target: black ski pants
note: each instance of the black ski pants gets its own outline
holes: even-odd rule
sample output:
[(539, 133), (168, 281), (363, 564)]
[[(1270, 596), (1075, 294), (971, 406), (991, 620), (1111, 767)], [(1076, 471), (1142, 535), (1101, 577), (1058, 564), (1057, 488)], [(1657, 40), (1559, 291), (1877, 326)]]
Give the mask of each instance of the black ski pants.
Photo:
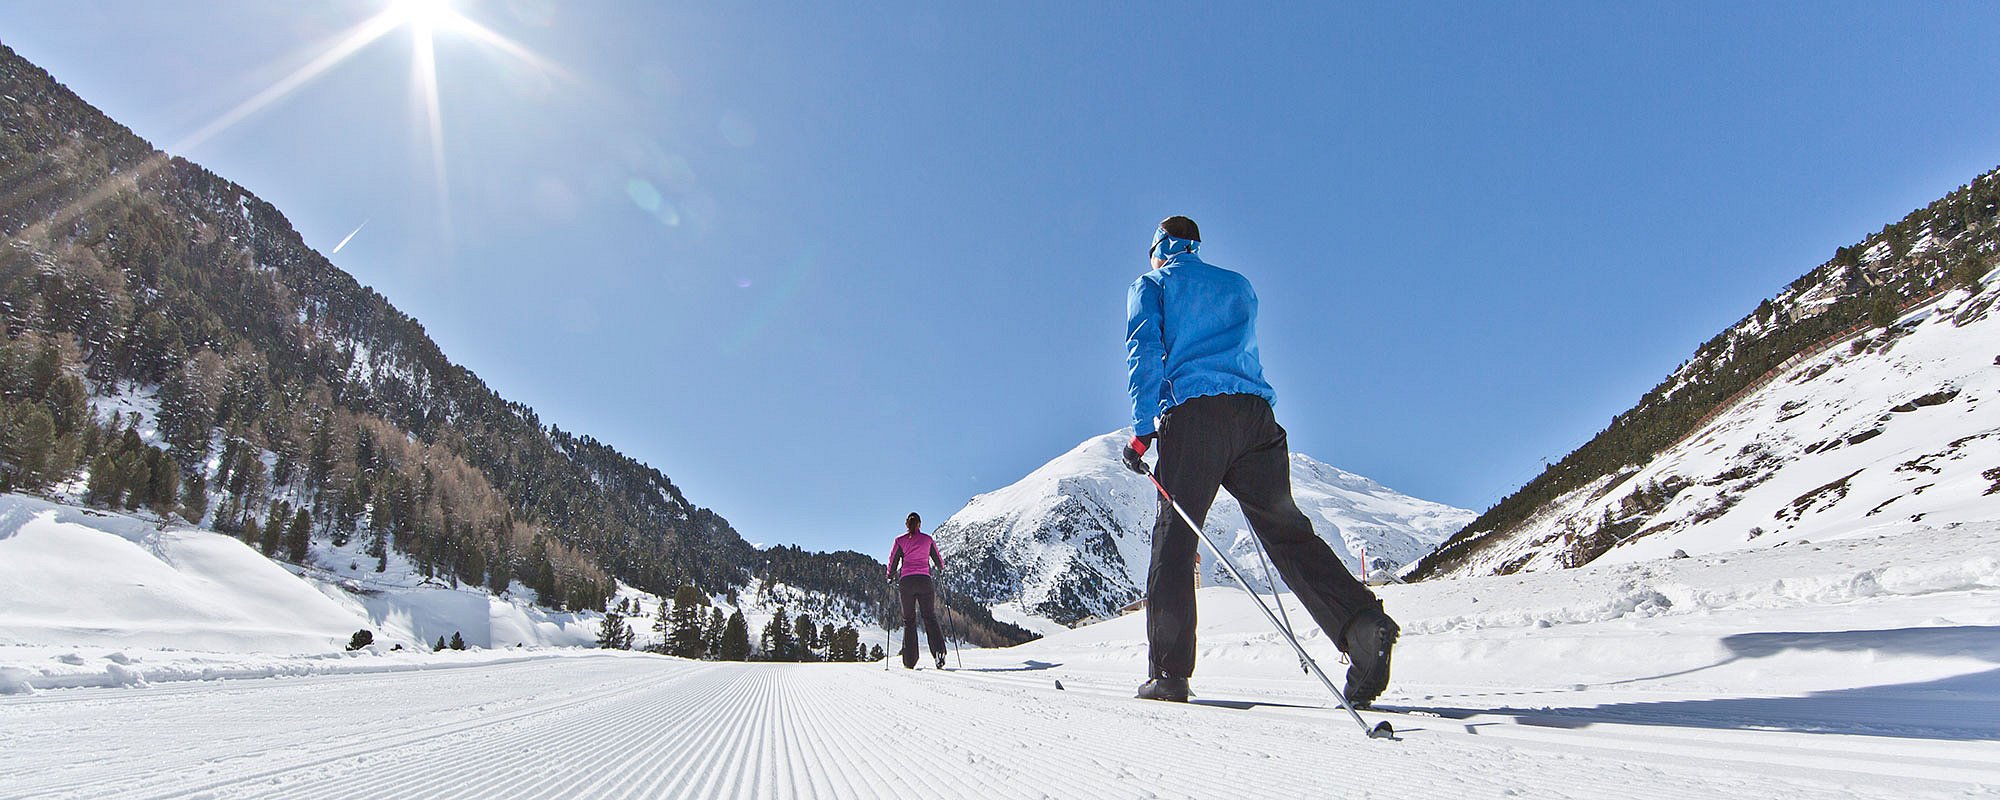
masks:
[[(1203, 523), (1219, 488), (1225, 488), (1238, 500), (1255, 535), (1261, 540), (1277, 570), (1317, 624), (1344, 650), (1343, 633), (1348, 622), (1360, 613), (1381, 610), (1380, 600), (1349, 573), (1292, 498), (1287, 433), (1276, 423), (1270, 403), (1255, 395), (1232, 394), (1194, 398), (1170, 409), (1162, 416), (1157, 446), (1160, 454), (1155, 472), (1164, 488), (1197, 523)], [(1162, 498), (1153, 534), (1152, 555), (1147, 584), (1147, 623), (1151, 674), (1185, 678), (1193, 673), (1196, 649), (1195, 566), (1198, 537)]]
[(907, 668), (914, 667), (917, 661), (918, 645), (917, 618), (920, 613), (933, 657), (942, 656), (947, 651), (935, 607), (935, 585), (930, 575), (907, 575), (899, 580), (903, 629), (902, 661)]

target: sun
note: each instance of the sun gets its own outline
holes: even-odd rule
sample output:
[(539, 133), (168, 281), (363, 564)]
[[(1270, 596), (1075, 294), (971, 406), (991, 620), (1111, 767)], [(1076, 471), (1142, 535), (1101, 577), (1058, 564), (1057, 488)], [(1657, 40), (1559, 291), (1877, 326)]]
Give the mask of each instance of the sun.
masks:
[(396, 17), (399, 23), (408, 25), (420, 32), (426, 32), (455, 26), (463, 18), (452, 6), (451, 0), (394, 0), (389, 12)]

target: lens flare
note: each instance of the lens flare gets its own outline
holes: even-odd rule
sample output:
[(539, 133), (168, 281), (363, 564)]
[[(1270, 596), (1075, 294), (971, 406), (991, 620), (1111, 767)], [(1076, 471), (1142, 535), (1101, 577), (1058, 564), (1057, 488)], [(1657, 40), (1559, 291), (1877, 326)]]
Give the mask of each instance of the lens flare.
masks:
[[(445, 205), (443, 127), (437, 80), (434, 38), (444, 32), (501, 53), (543, 73), (573, 84), (578, 82), (568, 71), (460, 13), (449, 0), (390, 0), (384, 9), (298, 55), (303, 64), (169, 146), (168, 153), (187, 153), (279, 101), (351, 58), (360, 50), (398, 29), (409, 28), (413, 41), (413, 81), (422, 102), (440, 205)], [(114, 173), (72, 202), (22, 231), (30, 239), (43, 237), (120, 192), (127, 191), (172, 161), (167, 153), (155, 153), (136, 168)]]

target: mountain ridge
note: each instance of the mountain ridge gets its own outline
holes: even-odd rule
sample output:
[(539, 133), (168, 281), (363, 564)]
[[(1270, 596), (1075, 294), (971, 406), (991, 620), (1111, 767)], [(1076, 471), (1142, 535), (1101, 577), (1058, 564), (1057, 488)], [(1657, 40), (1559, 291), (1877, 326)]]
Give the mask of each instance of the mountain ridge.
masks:
[[(2000, 248), (2000, 168), (1985, 173), (1855, 244), (1838, 248), (1832, 258), (1798, 278), (1732, 326), (1717, 334), (1605, 429), (1489, 509), (1407, 572), (1412, 579), (1516, 570), (1531, 566), (1575, 566), (1592, 561), (1636, 535), (1661, 529), (1652, 519), (1688, 486), (1672, 482), (1634, 487), (1626, 480), (1700, 439), (1711, 424), (1729, 418), (1740, 404), (1750, 403), (1802, 364), (1837, 359), (1838, 346), (1875, 331), (1893, 331), (1908, 310), (1945, 299), (1954, 288), (1978, 291)], [(1520, 539), (1547, 539), (1546, 518), (1590, 495), (1626, 497), (1630, 502), (1594, 521), (1572, 520), (1558, 540), (1546, 540), (1533, 557), (1519, 550)], [(1766, 463), (1742, 463), (1705, 477), (1679, 476), (1690, 482), (1729, 481), (1738, 468), (1762, 476), (1775, 475), (1770, 459), (1800, 457), (1783, 447), (1764, 451)], [(1490, 551), (1516, 552), (1516, 557), (1495, 562)]]
[[(948, 564), (959, 564), (948, 579), (952, 589), (988, 603), (1009, 605), (1011, 612), (1066, 625), (1109, 614), (1143, 595), (1143, 575), (1150, 558), (1151, 531), (1158, 505), (1156, 490), (1147, 479), (1123, 467), (1121, 452), (1130, 430), (1094, 436), (1007, 486), (975, 497), (935, 530)], [(1361, 553), (1367, 553), (1367, 573), (1390, 572), (1422, 555), (1473, 516), (1472, 512), (1403, 495), (1366, 478), (1292, 452), (1293, 496), (1351, 573), (1363, 574)], [(1272, 586), (1237, 502), (1223, 490), (1212, 507), (1203, 528), (1226, 547), (1257, 589)], [(1220, 565), (1208, 560), (1203, 565), (1204, 583), (1229, 582)]]

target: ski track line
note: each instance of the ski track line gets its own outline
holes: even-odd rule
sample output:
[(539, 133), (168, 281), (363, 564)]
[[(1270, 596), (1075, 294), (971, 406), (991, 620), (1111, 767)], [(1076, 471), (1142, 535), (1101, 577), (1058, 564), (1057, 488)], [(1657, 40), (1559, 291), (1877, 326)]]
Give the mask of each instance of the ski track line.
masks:
[[(648, 689), (627, 687), (626, 691), (605, 701), (606, 707), (617, 702), (616, 708), (574, 707), (528, 721), (529, 725), (506, 731), (491, 731), (464, 747), (453, 741), (438, 741), (433, 751), (413, 760), (410, 777), (382, 780), (388, 789), (377, 796), (397, 796), (395, 788), (421, 779), (422, 769), (449, 763), (456, 773), (483, 778), (463, 785), (439, 788), (417, 797), (494, 796), (505, 790), (527, 796), (575, 796), (573, 788), (564, 784), (592, 774), (592, 768), (624, 758), (631, 749), (645, 745), (645, 740), (632, 732), (647, 725), (661, 701), (672, 699), (648, 697)], [(525, 755), (543, 755), (548, 752), (582, 754), (554, 762), (559, 769), (541, 769), (527, 776), (509, 765), (530, 761)], [(690, 670), (670, 676), (677, 681), (699, 681), (704, 670)], [(631, 677), (643, 680), (649, 676), (635, 675)]]
[[(1651, 744), (1635, 743), (1620, 746), (1597, 741), (1596, 734), (1586, 738), (1568, 730), (1538, 726), (1510, 719), (1507, 715), (1463, 721), (1400, 714), (1364, 713), (1373, 716), (1388, 716), (1404, 726), (1397, 735), (1466, 742), (1465, 736), (1452, 734), (1451, 729), (1467, 723), (1495, 729), (1534, 731), (1542, 736), (1538, 739), (1525, 737), (1510, 742), (1557, 750), (1589, 744), (1595, 751), (1620, 758), (1628, 758), (1634, 754), (1648, 754)], [(1287, 718), (1326, 727), (1324, 736), (1335, 739), (1345, 736), (1349, 721), (1339, 707), (1330, 703), (1324, 708), (1269, 708), (1246, 712), (1257, 718)], [(1104, 698), (1124, 698), (1123, 691), (1111, 691), (1098, 683), (1106, 678), (1065, 673), (1067, 693)], [(1671, 742), (1686, 754), (1715, 758), (1728, 749), (1711, 744), (1705, 748), (1690, 747), (1685, 740), (1724, 732), (1704, 730), (1685, 733), (1681, 740)], [(984, 682), (1036, 687), (1056, 692), (1041, 680), (999, 675), (983, 674), (974, 677)], [(1839, 783), (1829, 784), (1825, 777), (1808, 771), (1793, 771), (1790, 776), (1806, 779), (1808, 787), (1825, 791), (1838, 791)], [(1645, 760), (1680, 772), (1685, 764), (1672, 758), (1648, 755)], [(1418, 728), (1406, 727), (1411, 719), (1437, 724)], [(1488, 763), (1491, 755), (1470, 757), (1466, 763)], [(1707, 792), (1694, 791), (1686, 795), (1692, 797), (1712, 796)], [(1293, 702), (1304, 698), (1287, 697), (1273, 702)], [(1821, 767), (1837, 765), (1839, 760), (1825, 760)], [(1233, 709), (1215, 708), (1207, 712), (1226, 713)], [(1648, 796), (1662, 796), (1656, 789)], [(1881, 777), (1862, 773), (1862, 777), (1877, 778)], [(1538, 794), (1547, 791), (1546, 787), (1535, 790)], [(1772, 787), (1767, 783), (1762, 787), (1767, 791)]]
[(708, 796), (722, 796), (719, 787), (722, 780), (731, 777), (722, 765), (732, 763), (727, 754), (738, 752), (744, 747), (739, 737), (727, 734), (743, 732), (741, 725), (726, 725), (730, 711), (748, 708), (752, 705), (755, 676), (745, 672), (737, 672), (726, 702), (708, 704), (701, 715), (683, 726), (682, 736), (695, 742), (696, 746), (681, 750), (677, 756), (664, 763), (663, 772), (668, 775), (683, 776), (676, 797), (689, 798)]
[[(1516, 722), (1459, 733), (1460, 720), (1394, 714), (1391, 719), (1426, 721), (1401, 742), (1366, 741), (1337, 707), (1235, 710), (1137, 702), (1108, 674), (1040, 673), (1025, 675), (926, 670), (900, 674), (849, 665), (724, 665), (648, 659), (578, 659), (429, 675), (313, 676), (255, 688), (224, 686), (201, 692), (95, 694), (38, 708), (90, 710), (84, 730), (111, 731), (112, 760), (147, 764), (150, 772), (104, 777), (103, 760), (58, 773), (21, 796), (389, 798), (917, 797), (1090, 798), (1360, 796), (1483, 797), (1519, 793), (1540, 797), (1590, 797), (1615, 784), (1647, 797), (1795, 796), (1908, 793), (1911, 782), (1866, 775), (1861, 787), (1841, 783), (1840, 756), (1811, 755), (1803, 734), (1790, 738), (1803, 765), (1716, 763), (1716, 751), (1777, 740), (1762, 732), (1666, 729), (1670, 736), (1626, 736), (1625, 725), (1592, 723), (1590, 733)], [(220, 735), (165, 739), (182, 745), (160, 753), (152, 727)], [(1296, 703), (1298, 697), (1255, 691), (1242, 699)], [(1967, 760), (1924, 758), (1935, 768), (1967, 767)], [(243, 721), (244, 708), (285, 712)], [(1380, 775), (1398, 775), (1394, 792), (1381, 791)], [(1073, 688), (1056, 693), (1049, 681), (1058, 674)], [(148, 723), (134, 735), (120, 716)], [(24, 773), (47, 777), (48, 770), (32, 763)], [(1478, 765), (1443, 771), (1439, 764)]]
[[(463, 740), (489, 740), (492, 729), (507, 729), (542, 720), (565, 717), (609, 702), (630, 691), (621, 675), (593, 685), (588, 694), (574, 695), (562, 700), (532, 705), (519, 711), (491, 716), (471, 716), (462, 708), (452, 720), (420, 726), (415, 731), (307, 762), (257, 773), (211, 787), (198, 787), (192, 791), (242, 790), (242, 796), (261, 797), (329, 796), (342, 797), (364, 796), (342, 778), (352, 770), (339, 770), (340, 766), (357, 763), (359, 769), (377, 769), (365, 763), (386, 752), (397, 762), (407, 763), (421, 759), (435, 744)], [(424, 773), (398, 785), (390, 793), (375, 796), (401, 797), (437, 787), (438, 761), (423, 765)], [(451, 787), (440, 787), (448, 793), (456, 793)]]
[[(224, 746), (233, 749), (238, 740), (256, 740), (263, 732), (257, 725), (271, 721), (271, 715), (262, 715), (233, 731), (212, 724), (213, 714), (199, 707), (182, 708), (188, 703), (174, 693), (152, 694), (147, 690), (81, 690), (92, 693), (73, 697), (40, 695), (23, 703), (16, 711), (60, 713), (72, 724), (102, 711), (130, 710), (119, 703), (135, 700), (166, 706), (152, 716), (180, 720), (192, 727), (207, 728), (214, 727)], [(96, 794), (113, 791), (116, 784), (140, 783), (141, 779), (106, 777), (100, 771), (90, 772), (91, 763), (40, 764), (34, 776), (40, 779), (35, 787), (44, 791), (72, 791), (85, 787), (97, 788)], [(181, 761), (193, 762), (188, 768), (215, 762), (214, 758), (203, 759), (195, 751), (200, 747), (168, 737), (160, 739), (156, 749), (144, 754), (130, 753), (116, 741), (99, 750), (100, 755), (137, 762), (143, 759), (171, 770)], [(122, 695), (121, 701), (109, 702), (97, 693), (115, 691)], [(243, 695), (260, 689), (231, 688), (226, 696)], [(124, 791), (136, 790), (128, 784)]]
[[(853, 767), (859, 762), (855, 754), (840, 743), (847, 730), (822, 716), (824, 693), (819, 686), (801, 686), (802, 681), (786, 681), (779, 686), (786, 714), (787, 738), (795, 747), (794, 766), (802, 769), (813, 787), (810, 796), (851, 797), (862, 796), (862, 790), (854, 785)], [(881, 698), (873, 694), (855, 698), (856, 707), (851, 710), (850, 721), (854, 723), (874, 723)], [(884, 791), (879, 786), (881, 775), (877, 770), (877, 784), (865, 789), (876, 792)], [(805, 673), (801, 670), (795, 673), (804, 678)]]
[[(683, 777), (673, 754), (702, 750), (709, 744), (703, 735), (729, 708), (738, 706), (751, 689), (743, 673), (714, 675), (715, 690), (692, 685), (678, 704), (663, 712), (663, 721), (661, 737), (655, 744), (647, 767), (636, 774), (631, 786), (623, 797), (648, 798), (664, 796), (674, 785), (668, 782)], [(684, 781), (680, 786), (685, 794), (686, 785)]]
[[(1018, 719), (1004, 719), (1015, 732), (1028, 735), (1049, 715), (1087, 714), (1139, 725), (1141, 732), (1164, 734), (1164, 742), (1117, 741), (1101, 737), (1083, 740), (1066, 733), (1061, 756), (1080, 760), (1111, 774), (1104, 788), (1075, 796), (1154, 796), (1157, 791), (1174, 796), (1288, 796), (1307, 791), (1335, 791), (1324, 772), (1300, 771), (1300, 765), (1316, 765), (1328, 755), (1300, 745), (1316, 740), (1315, 731), (1299, 729), (1248, 732), (1215, 730), (1213, 725), (1197, 724), (1180, 713), (1191, 709), (1168, 706), (1142, 706), (1121, 700), (1073, 698), (1067, 713), (1050, 711), (1064, 706), (1048, 704), (1057, 698), (1035, 698), (1017, 689), (1001, 693), (1010, 701), (1006, 710), (1018, 713)], [(1084, 763), (1064, 764), (1058, 759), (1027, 759), (1028, 763), (1046, 762), (1048, 785), (1072, 789), (1081, 776), (1104, 777), (1081, 771)], [(981, 737), (986, 752), (1004, 751), (1009, 743), (1004, 736)], [(955, 688), (995, 695), (994, 687), (967, 683)], [(1168, 778), (1175, 789), (1140, 790), (1137, 786), (1156, 785), (1160, 777)], [(977, 706), (992, 713), (1000, 707), (990, 698)], [(1351, 760), (1367, 752), (1338, 753), (1336, 760)], [(997, 720), (985, 720), (978, 728), (998, 731)], [(1074, 708), (1079, 701), (1097, 708)], [(1253, 738), (1266, 741), (1245, 744)], [(1260, 764), (1247, 770), (1243, 764)], [(1338, 791), (1353, 792), (1353, 786)]]
[[(1078, 796), (1141, 797), (1166, 789), (1145, 790), (1138, 781), (1142, 776), (1172, 776), (1177, 785), (1173, 791), (1204, 796), (1212, 792), (1244, 791), (1255, 796), (1270, 796), (1273, 791), (1281, 793), (1287, 782), (1293, 792), (1302, 788), (1278, 775), (1263, 773), (1248, 787), (1209, 770), (1185, 770), (1180, 775), (1158, 761), (1180, 762), (1179, 754), (1185, 746), (1185, 736), (1168, 736), (1169, 741), (1137, 748), (1100, 738), (1080, 739), (1072, 732), (1064, 732), (1059, 753), (1046, 754), (1055, 757), (1021, 759), (1035, 768), (1039, 786), (1075, 791), (1084, 783), (1092, 788), (1087, 792), (1077, 791)], [(955, 696), (989, 695), (964, 704), (1006, 714), (1003, 719), (984, 721), (967, 743), (973, 753), (1004, 752), (1009, 746), (1034, 733), (1033, 726), (1051, 717), (1064, 718), (1082, 714), (1082, 709), (1054, 707), (1018, 691), (996, 692), (993, 688), (937, 677), (931, 679), (943, 685), (937, 691)], [(1026, 706), (1034, 703), (1040, 714)], [(1204, 754), (1188, 754), (1198, 760)]]
[[(628, 706), (610, 710), (608, 717), (584, 726), (565, 724), (559, 728), (568, 735), (549, 737), (523, 732), (534, 743), (526, 748), (538, 758), (523, 759), (508, 751), (495, 752), (492, 757), (507, 761), (544, 765), (552, 762), (563, 765), (561, 773), (540, 769), (540, 780), (530, 779), (525, 785), (511, 786), (502, 781), (477, 796), (571, 797), (607, 795), (606, 782), (635, 772), (659, 757), (664, 735), (688, 716), (685, 710), (705, 705), (727, 705), (715, 701), (728, 699), (735, 683), (719, 668), (689, 674), (668, 676), (634, 689)], [(588, 757), (564, 760), (563, 753), (593, 753)], [(577, 785), (577, 781), (595, 776), (591, 784)], [(555, 727), (558, 721), (549, 720), (541, 728)]]
[[(870, 670), (855, 677), (876, 685), (871, 690), (840, 705), (827, 700), (832, 694), (823, 686), (791, 686), (789, 692), (801, 700), (794, 705), (799, 721), (805, 723), (805, 740), (823, 754), (816, 761), (835, 764), (864, 763), (874, 784), (858, 788), (870, 795), (960, 796), (965, 797), (990, 796), (1005, 791), (1019, 792), (1020, 788), (981, 780), (947, 766), (958, 758), (941, 753), (915, 760), (906, 754), (924, 751), (926, 745), (955, 753), (960, 747), (948, 733), (963, 727), (966, 720), (941, 719), (926, 703), (906, 703), (897, 714), (898, 688), (895, 680)], [(881, 734), (874, 751), (855, 743), (856, 738), (831, 733), (851, 727)], [(811, 674), (816, 681), (824, 684), (835, 679), (831, 672)], [(931, 731), (947, 731), (945, 736), (925, 736)], [(857, 795), (835, 794), (838, 798)]]
[[(947, 781), (957, 788), (959, 796), (979, 796), (1034, 797), (1032, 789), (1015, 782), (997, 782), (954, 767), (961, 759), (969, 767), (981, 767), (984, 756), (967, 748), (956, 735), (983, 723), (948, 718), (911, 720), (911, 712), (929, 712), (925, 706), (904, 709), (905, 713), (899, 716), (891, 705), (900, 697), (903, 679), (877, 673), (869, 677), (878, 687), (870, 696), (868, 719), (873, 729), (881, 732), (888, 745), (884, 751), (898, 755), (893, 765), (871, 759), (871, 769), (883, 783), (908, 781), (913, 774), (918, 779)], [(934, 758), (914, 761), (903, 755), (926, 743), (947, 751)], [(833, 715), (846, 713), (828, 703), (821, 703), (814, 709), (823, 729)]]
[[(699, 765), (698, 784), (691, 782), (680, 797), (738, 797), (751, 795), (739, 782), (747, 775), (751, 783), (748, 788), (754, 789), (761, 766), (756, 759), (745, 757), (755, 752), (756, 744), (754, 738), (758, 720), (766, 716), (767, 699), (755, 689), (758, 676), (746, 673), (742, 677), (747, 702), (729, 708), (717, 707), (713, 709), (715, 719), (724, 725), (713, 735), (714, 748), (703, 752), (705, 757), (698, 761), (690, 754), (679, 759), (679, 766), (689, 768)], [(753, 712), (730, 715), (731, 710)], [(725, 785), (734, 791), (725, 791)]]
[[(162, 755), (193, 755), (200, 751), (216, 752), (214, 738), (186, 739), (186, 745), (166, 754), (150, 751), (134, 756), (132, 760), (149, 762), (157, 767), (144, 775), (94, 776), (77, 782), (42, 785), (22, 797), (76, 796), (81, 797), (170, 797), (205, 794), (262, 780), (268, 784), (259, 793), (269, 792), (268, 782), (286, 774), (371, 753), (390, 751), (443, 735), (542, 714), (615, 696), (623, 690), (611, 681), (597, 681), (550, 700), (529, 700), (520, 708), (489, 719), (454, 719), (443, 723), (412, 719), (416, 714), (405, 715), (410, 724), (387, 728), (369, 724), (328, 737), (322, 728), (308, 725), (304, 730), (273, 731), (256, 724), (244, 725), (245, 732), (222, 740), (229, 749), (183, 765), (162, 764)], [(214, 780), (200, 780), (170, 790), (148, 785), (195, 776), (187, 775), (204, 767), (234, 761), (248, 762), (259, 767), (251, 772)], [(286, 684), (257, 687), (265, 691), (298, 691), (311, 697), (326, 693), (327, 686)], [(203, 732), (231, 730), (228, 709), (212, 714), (194, 714), (196, 720), (219, 715), (225, 718), (198, 726)], [(312, 704), (293, 702), (310, 710), (301, 716), (317, 716)], [(143, 703), (150, 699), (141, 693), (127, 698)], [(235, 743), (254, 740), (256, 745), (237, 749)], [(297, 742), (300, 732), (317, 738)], [(113, 710), (130, 711), (131, 706), (120, 706)], [(245, 690), (231, 694), (247, 694), (258, 690)], [(302, 754), (287, 759), (285, 752)], [(189, 696), (200, 705), (198, 693)]]
[[(908, 756), (914, 741), (945, 721), (924, 720), (913, 724), (906, 714), (897, 714), (895, 704), (899, 700), (898, 683), (896, 677), (871, 671), (867, 677), (876, 687), (870, 694), (871, 703), (862, 721), (877, 735), (859, 740), (860, 744), (848, 743), (848, 750), (868, 765), (869, 773), (880, 787), (895, 786), (909, 782), (913, 773), (920, 779), (929, 777), (939, 770), (961, 788), (963, 797), (1005, 792), (1003, 796), (1022, 797), (1027, 790), (1021, 786), (980, 780), (946, 766), (946, 758), (913, 762)], [(843, 710), (829, 703), (822, 703), (816, 711), (823, 725), (843, 714)], [(950, 740), (947, 735), (938, 738), (939, 742), (955, 749), (959, 746)]]
[[(636, 734), (664, 716), (664, 707), (693, 695), (656, 694), (662, 681), (671, 684), (705, 684), (717, 670), (712, 666), (624, 676), (620, 691), (593, 703), (572, 705), (521, 719), (496, 720), (483, 729), (451, 733), (401, 749), (389, 764), (369, 764), (367, 755), (354, 756), (352, 768), (363, 771), (364, 779), (352, 780), (338, 773), (316, 777), (320, 785), (302, 793), (268, 793), (264, 796), (333, 797), (479, 797), (502, 796), (549, 797), (579, 796), (575, 781), (604, 771), (593, 769), (632, 760), (632, 753), (647, 746), (651, 740)], [(434, 778), (441, 767), (473, 780), (441, 785)], [(592, 749), (593, 744), (616, 743), (615, 750)], [(612, 702), (634, 700), (628, 707), (606, 708)], [(585, 757), (563, 757), (582, 752)], [(653, 662), (663, 667), (673, 662)]]
[[(950, 682), (937, 680), (927, 670), (898, 677), (882, 676), (884, 695), (906, 697), (910, 707), (905, 717), (923, 715), (923, 720), (893, 720), (892, 751), (901, 753), (925, 744), (945, 750), (939, 757), (903, 766), (924, 778), (940, 773), (960, 786), (963, 796), (1001, 795), (1026, 798), (1051, 797), (1048, 787), (1063, 786), (1076, 796), (1097, 797), (1133, 796), (1131, 785), (1121, 785), (1098, 770), (1081, 770), (1081, 764), (1063, 763), (1083, 756), (1076, 747), (1054, 754), (1034, 751), (1030, 742), (1047, 734), (1028, 730), (1014, 718), (1014, 710), (991, 702), (943, 704), (929, 703), (917, 690), (955, 696), (940, 688)], [(950, 712), (977, 707), (982, 716), (975, 720), (940, 715), (931, 710), (935, 706)], [(916, 741), (934, 729), (948, 732), (927, 742)], [(1029, 751), (1004, 763), (996, 761), (1017, 751)], [(1045, 723), (1051, 712), (1033, 721)]]

